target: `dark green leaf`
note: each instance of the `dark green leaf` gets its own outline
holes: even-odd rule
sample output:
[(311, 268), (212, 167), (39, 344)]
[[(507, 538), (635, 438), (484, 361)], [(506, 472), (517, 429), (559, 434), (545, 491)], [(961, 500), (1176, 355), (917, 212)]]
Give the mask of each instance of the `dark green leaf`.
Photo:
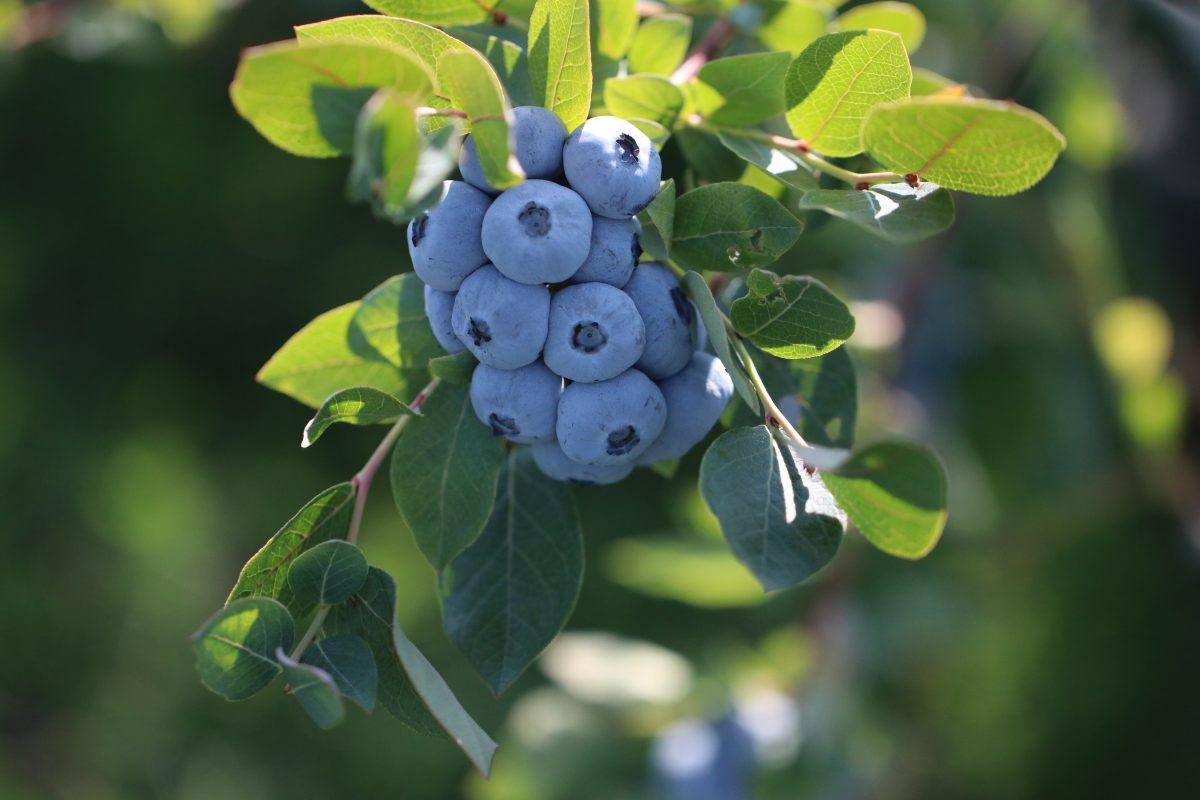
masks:
[(472, 49), (447, 51), (439, 58), (437, 73), (442, 89), (453, 105), (467, 115), (471, 134), (484, 175), (493, 186), (503, 189), (519, 183), (524, 175), (512, 152), (511, 131), (512, 114), (510, 104), (500, 80), (488, 60)]
[(316, 545), (297, 557), (288, 572), (287, 583), (299, 603), (331, 605), (343, 602), (362, 587), (367, 577), (368, 565), (365, 556), (356, 545), (340, 539), (333, 539)]
[(502, 472), (493, 513), (478, 540), (457, 557), (443, 574), (441, 584), (444, 624), (450, 637), (496, 694), (506, 690), (565, 625), (578, 597), (583, 575), (583, 547), (581, 527), (568, 485), (547, 480), (533, 462), (527, 447), (511, 452)]
[(283, 605), (269, 598), (256, 597), (237, 600), (216, 613), (192, 637), (198, 671), (205, 686), (231, 701), (246, 699), (266, 687), (281, 670), (275, 659), (276, 648), (290, 648), (294, 634), (292, 617)]
[(689, 46), (692, 27), (692, 18), (678, 14), (662, 14), (643, 20), (634, 37), (628, 53), (630, 72), (635, 73), (653, 73), (669, 76), (682, 62)]
[(281, 42), (244, 51), (229, 93), (238, 112), (276, 146), (298, 155), (320, 157), (349, 153), (352, 149), (354, 127), (360, 109), (377, 88), (390, 87), (402, 95), (418, 101), (428, 96), (434, 84), (428, 70), (412, 54), (395, 47), (357, 43), (313, 43)]
[(396, 651), (392, 635), (396, 603), (395, 585), (391, 577), (380, 569), (371, 567), (363, 588), (349, 601), (333, 607), (324, 627), (329, 635), (355, 634), (366, 641), (374, 658), (378, 679), (378, 700), (387, 711), (404, 723), (420, 733), (441, 736), (441, 726), (431, 714), (417, 693)]
[(356, 302), (344, 305), (318, 316), (288, 340), (261, 369), (256, 377), (257, 381), (316, 409), (334, 392), (347, 388), (365, 386), (398, 396), (411, 396), (426, 380), (423, 369), (402, 370), (390, 363), (368, 342), (359, 328), (353, 322), (361, 304)]
[(318, 639), (304, 654), (301, 661), (324, 671), (332, 677), (340, 693), (370, 714), (374, 709), (377, 697), (379, 680), (377, 667), (369, 645), (360, 635), (344, 634)]
[(881, 103), (908, 97), (911, 83), (911, 70), (903, 43), (897, 34), (884, 31), (852, 31), (822, 36), (806, 48), (790, 66), (786, 83), (788, 122), (794, 134), (816, 150), (831, 156), (850, 156), (863, 152), (862, 133), (863, 122), (872, 109)]
[(587, 119), (591, 102), (592, 78), (589, 11), (587, 0), (537, 0), (530, 23), (528, 55), (531, 80), (536, 104), (554, 111), (570, 132)]
[(893, 32), (900, 35), (909, 54), (915, 52), (923, 41), (926, 29), (926, 21), (920, 10), (910, 3), (886, 0), (857, 6), (840, 15), (833, 23), (833, 30), (843, 31), (877, 29)]
[(836, 500), (867, 539), (882, 551), (903, 558), (918, 559), (928, 554), (939, 540), (947, 518), (947, 493), (945, 472), (938, 458), (926, 448), (907, 442), (886, 442), (871, 446), (855, 454), (835, 472), (824, 472), (825, 481)]
[(301, 446), (309, 447), (332, 425), (336, 423), (359, 425), (392, 424), (405, 414), (414, 413), (407, 405), (390, 394), (368, 387), (358, 387), (339, 391), (328, 397), (304, 429)]
[(791, 60), (786, 52), (748, 54), (718, 59), (704, 65), (694, 80), (685, 85), (689, 101), (689, 109), (701, 115), (714, 124), (737, 126), (750, 126), (781, 115), (785, 110), (784, 82)]
[(693, 128), (683, 127), (676, 132), (675, 140), (689, 168), (706, 181), (712, 182), (735, 181), (743, 174), (745, 166), (742, 161), (721, 144), (717, 136)]
[(478, 537), (491, 512), (504, 453), (504, 443), (475, 417), (466, 388), (446, 384), (427, 399), (422, 408), (422, 415), (413, 419), (397, 442), (391, 459), (391, 482), (394, 497), (401, 515), (426, 558), (439, 571)]
[(275, 598), (296, 612), (303, 611), (303, 604), (296, 603), (285, 579), (295, 559), (312, 546), (328, 540), (344, 538), (348, 530), (356, 492), (350, 482), (336, 485), (324, 491), (311, 500), (271, 538), (244, 566), (226, 601), (229, 605), (243, 597), (256, 596)]
[(747, 278), (748, 293), (733, 303), (730, 315), (736, 329), (756, 346), (773, 355), (788, 359), (810, 358), (824, 354), (840, 346), (854, 331), (854, 319), (846, 305), (816, 279), (805, 276), (779, 276), (767, 271), (755, 269)]
[(448, 383), (456, 385), (469, 385), (472, 375), (478, 362), (472, 353), (466, 349), (455, 354), (440, 356), (429, 360), (429, 370), (431, 375)]
[(818, 177), (810, 167), (791, 153), (768, 145), (751, 138), (732, 133), (721, 133), (718, 138), (722, 144), (742, 159), (754, 165), (784, 185), (805, 191), (819, 188)]
[(413, 685), (428, 709), (451, 739), (459, 746), (486, 779), (490, 774), (491, 766), (497, 746), (487, 733), (478, 725), (464, 708), (445, 681), (428, 660), (407, 637), (399, 625), (394, 622), (392, 628), (394, 649), (403, 665)]
[(818, 477), (796, 467), (789, 454), (782, 451), (765, 425), (725, 432), (707, 451), (701, 463), (700, 488), (704, 499), (721, 524), (722, 530), (737, 559), (747, 566), (767, 591), (793, 586), (812, 576), (833, 558), (844, 534), (845, 519)]
[(459, 32), (463, 42), (480, 51), (492, 66), (508, 96), (512, 105), (517, 106), (534, 105), (534, 100), (528, 60), (525, 50), (521, 46), (502, 38), (466, 31)]
[(698, 188), (679, 197), (676, 206), (676, 219), (671, 247), (672, 254), (695, 268), (727, 271), (771, 264), (800, 238), (801, 223), (773, 198), (753, 187), (734, 183), (718, 183)]
[(345, 711), (341, 696), (333, 679), (326, 671), (312, 665), (299, 663), (288, 657), (283, 648), (277, 648), (275, 656), (282, 668), (285, 679), (293, 696), (316, 725), (323, 730), (328, 730), (340, 724), (345, 719)]
[(820, 210), (850, 222), (882, 238), (899, 243), (910, 243), (930, 237), (948, 228), (954, 220), (954, 204), (950, 193), (931, 183), (923, 183), (916, 189), (903, 182), (888, 184), (876, 184), (865, 190), (844, 190), (824, 189), (807, 192), (801, 199), (799, 207), (804, 210)]
[[(752, 354), (762, 379), (781, 410), (810, 444), (828, 448), (849, 448), (853, 443), (857, 414), (857, 382), (853, 365), (846, 347), (840, 347), (818, 358), (797, 360), (783, 360), (759, 353)], [(751, 426), (760, 420), (748, 412), (735, 416), (735, 422)]]
[(760, 406), (756, 393), (740, 364), (733, 355), (724, 321), (708, 286), (701, 275), (693, 271), (689, 271), (684, 276), (683, 283), (703, 322), (714, 352), (726, 367), (740, 396), (755, 415), (759, 414)]
[(678, 87), (665, 78), (657, 75), (636, 75), (623, 78), (611, 78), (604, 83), (604, 100), (607, 111), (611, 114), (626, 119), (634, 118), (647, 119), (668, 127), (673, 125), (683, 105), (684, 99)]
[(434, 336), (424, 310), (424, 286), (415, 273), (406, 273), (390, 278), (365, 296), (354, 316), (353, 323), (372, 348), (388, 361), (399, 367), (424, 367), (429, 359), (443, 353)]
[(876, 107), (863, 127), (863, 139), (870, 155), (886, 167), (901, 174), (915, 173), (946, 188), (990, 196), (1012, 195), (1034, 186), (1049, 170), (1067, 143), (1061, 133), (1041, 115), (1013, 103), (975, 98), (934, 95)]

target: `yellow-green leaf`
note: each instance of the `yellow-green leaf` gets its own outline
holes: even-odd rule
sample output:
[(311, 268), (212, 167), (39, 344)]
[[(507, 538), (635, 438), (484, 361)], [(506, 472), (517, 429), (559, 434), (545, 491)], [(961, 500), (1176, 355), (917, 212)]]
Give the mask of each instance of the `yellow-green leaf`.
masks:
[(1041, 115), (1013, 103), (967, 97), (929, 96), (877, 107), (867, 120), (862, 134), (869, 154), (886, 167), (902, 174), (915, 173), (946, 188), (989, 196), (1005, 196), (1023, 191), (1041, 181), (1067, 143), (1061, 133)]
[(592, 79), (588, 0), (537, 0), (530, 23), (528, 56), (530, 76), (536, 103), (555, 112), (570, 132), (587, 119), (591, 103)]
[(443, 90), (455, 107), (467, 114), (473, 140), (485, 177), (496, 188), (507, 188), (521, 181), (524, 176), (520, 166), (512, 154), (511, 131), (512, 115), (510, 105), (502, 85), (490, 63), (475, 50), (449, 50), (439, 58), (438, 73)]
[(909, 53), (915, 52), (923, 41), (926, 29), (925, 17), (917, 7), (909, 3), (885, 0), (854, 7), (839, 16), (833, 23), (833, 30), (842, 31), (876, 29), (894, 32), (900, 35)]

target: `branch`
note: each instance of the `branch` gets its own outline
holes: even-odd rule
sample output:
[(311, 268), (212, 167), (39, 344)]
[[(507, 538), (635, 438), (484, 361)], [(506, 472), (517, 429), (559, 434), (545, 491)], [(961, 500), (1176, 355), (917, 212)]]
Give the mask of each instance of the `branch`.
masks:
[[(367, 496), (375, 475), (403, 430), (413, 415), (405, 414), (397, 421), (388, 432), (364, 465), (352, 478), (351, 483), (355, 490), (355, 502), (350, 523), (345, 540), (352, 544), (356, 543), (361, 525)], [(290, 657), (297, 661), (319, 632), (330, 611), (331, 606), (322, 606), (317, 612), (305, 633), (294, 649)], [(433, 378), (416, 396), (408, 406), (414, 411), (419, 411), (421, 405), (437, 388), (441, 382), (441, 378)]]
[(915, 175), (907, 176), (888, 171), (862, 173), (849, 170), (834, 164), (817, 154), (812, 152), (808, 144), (802, 140), (790, 138), (755, 129), (733, 128), (710, 123), (696, 114), (682, 121), (684, 126), (714, 134), (728, 133), (761, 142), (771, 147), (786, 151), (816, 170), (860, 189), (873, 184), (904, 181), (914, 184), (918, 179)]
[(726, 47), (735, 32), (735, 26), (727, 19), (722, 17), (715, 21), (685, 60), (669, 78), (672, 83), (678, 85), (685, 83), (695, 77), (703, 66), (707, 63)]

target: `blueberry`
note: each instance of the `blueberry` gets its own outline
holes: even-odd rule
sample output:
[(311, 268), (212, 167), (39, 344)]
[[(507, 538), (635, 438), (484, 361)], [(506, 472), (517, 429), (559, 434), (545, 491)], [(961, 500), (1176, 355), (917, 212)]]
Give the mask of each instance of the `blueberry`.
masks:
[(476, 416), (497, 435), (501, 435), (513, 442), (527, 444), (550, 440), (554, 437), (558, 403), (562, 388), (562, 379), (553, 373), (539, 360), (514, 370), (499, 369), (482, 364), (476, 367), (471, 380), (470, 397)]
[[(567, 132), (563, 123), (555, 113), (539, 106), (520, 106), (512, 109), (513, 122), (510, 128), (514, 154), (526, 177), (533, 179), (551, 179), (558, 176), (562, 169), (562, 151)], [(459, 164), (463, 179), (472, 185), (492, 195), (500, 193), (484, 177), (472, 137), (468, 136), (464, 141)]]
[(602, 485), (615, 483), (625, 478), (632, 472), (633, 466), (629, 464), (611, 465), (586, 465), (572, 460), (563, 451), (557, 441), (552, 440), (536, 444), (531, 448), (534, 461), (544, 474), (555, 480), (574, 483), (580, 485)]
[(531, 363), (539, 357), (545, 341), (549, 315), (550, 295), (548, 288), (521, 284), (507, 279), (491, 265), (485, 265), (464, 280), (455, 300), (452, 315), (453, 330), (461, 342), (484, 364), (501, 369), (515, 369)]
[(427, 285), (424, 288), (424, 308), (434, 336), (441, 347), (448, 353), (453, 354), (464, 350), (465, 346), (455, 335), (452, 323), (452, 312), (456, 293), (439, 291)]
[(564, 287), (555, 294), (550, 305), (549, 330), (545, 346), (545, 362), (553, 371), (573, 381), (594, 382), (613, 378), (634, 365), (642, 355), (645, 339), (645, 329), (633, 301), (621, 290), (604, 283), (584, 283)]
[(556, 431), (557, 439), (564, 453), (573, 460), (589, 465), (614, 465), (634, 463), (660, 434), (666, 422), (666, 405), (661, 391), (650, 379), (636, 369), (630, 369), (611, 379), (596, 383), (572, 383), (564, 391), (560, 400)]
[(620, 288), (627, 283), (642, 253), (640, 242), (641, 225), (636, 218), (616, 220), (597, 216), (593, 220), (590, 248), (587, 257), (576, 273), (570, 279), (571, 283), (600, 282)]
[(667, 406), (667, 422), (660, 435), (638, 460), (639, 465), (649, 465), (659, 461), (682, 457), (704, 438), (716, 423), (731, 398), (734, 389), (731, 378), (722, 362), (711, 354), (697, 350), (684, 370), (658, 383)]
[(441, 291), (456, 291), (464, 279), (487, 261), (481, 242), (481, 233), (484, 216), (492, 199), (472, 185), (459, 181), (444, 181), (440, 203), (414, 219), (408, 225), (407, 235), (410, 255), (416, 274), (428, 285)]
[(572, 188), (582, 196), (594, 213), (611, 218), (627, 218), (635, 215), (649, 204), (658, 192), (661, 175), (661, 164), (658, 152), (648, 137), (633, 124), (612, 116), (599, 116), (586, 121), (573, 132), (564, 146), (563, 163), (566, 177)]
[(499, 271), (511, 279), (528, 284), (558, 283), (572, 276), (587, 257), (591, 234), (592, 216), (583, 200), (569, 189), (544, 180), (528, 180), (498, 196), (484, 218), (482, 232), (483, 249)]
[(623, 291), (631, 298), (645, 325), (646, 342), (643, 355), (635, 365), (653, 379), (660, 380), (675, 374), (686, 366), (693, 350), (692, 328), (696, 313), (694, 307), (680, 286), (673, 272), (661, 264), (647, 262), (638, 266)]

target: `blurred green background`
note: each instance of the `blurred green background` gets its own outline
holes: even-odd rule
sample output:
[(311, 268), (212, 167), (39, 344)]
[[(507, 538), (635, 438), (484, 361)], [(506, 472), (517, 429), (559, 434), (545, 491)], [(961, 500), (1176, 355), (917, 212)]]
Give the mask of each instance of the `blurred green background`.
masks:
[(1194, 3), (1162, 0), (918, 0), (931, 31), (915, 62), (1042, 111), (1067, 134), (1070, 150), (1044, 183), (1016, 199), (958, 198), (958, 222), (949, 233), (907, 249), (867, 239), (840, 222), (813, 223), (785, 266), (815, 274), (856, 302), (862, 441), (897, 432), (936, 445), (950, 469), (951, 517), (942, 545), (919, 564), (889, 559), (851, 534), (834, 564), (809, 585), (765, 599), (725, 550), (694, 486), (698, 449), (673, 481), (645, 471), (620, 488), (581, 491), (590, 571), (567, 636), (497, 703), (442, 634), (431, 576), (382, 490), (373, 493), (362, 540), (370, 556), (398, 576), (402, 622), (501, 745), (494, 779), (485, 785), (451, 744), (414, 735), (385, 715), (357, 716), (337, 732), (320, 733), (276, 690), (234, 706), (205, 691), (195, 676), (187, 635), (222, 602), (241, 562), (311, 495), (353, 473), (378, 438), (377, 432), (339, 428), (309, 452), (297, 448), (307, 410), (254, 384), (253, 373), (289, 334), (322, 310), (356, 298), (407, 264), (402, 232), (343, 202), (346, 162), (297, 160), (273, 148), (235, 115), (226, 93), (240, 47), (289, 37), (291, 25), (366, 9), (335, 0), (115, 0), (0, 6), (0, 282), (0, 632), (0, 797), (159, 797), (644, 798), (712, 748), (712, 720), (737, 720), (754, 744), (753, 798), (1005, 798), (1192, 797), (1200, 784), (1200, 478), (1198, 474), (1200, 143), (1200, 16)]

